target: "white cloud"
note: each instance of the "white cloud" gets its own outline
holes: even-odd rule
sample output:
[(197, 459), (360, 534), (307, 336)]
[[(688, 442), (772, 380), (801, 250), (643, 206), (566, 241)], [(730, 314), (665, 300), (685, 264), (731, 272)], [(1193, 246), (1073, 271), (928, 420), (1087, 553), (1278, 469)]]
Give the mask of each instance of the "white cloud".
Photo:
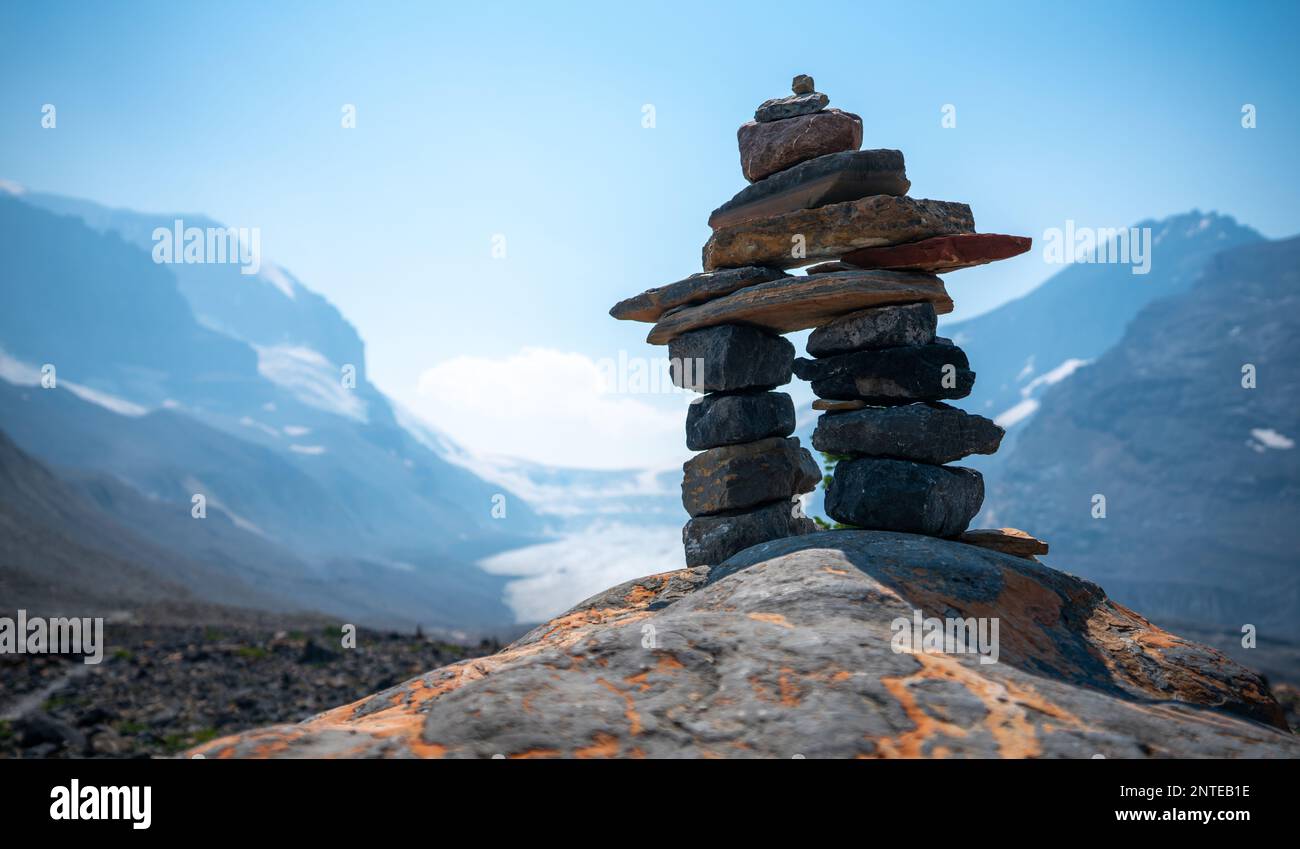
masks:
[(412, 411), (474, 454), (512, 456), (547, 464), (583, 468), (657, 467), (682, 462), (688, 454), (684, 447), (684, 419), (692, 393), (619, 393), (606, 390), (611, 371), (585, 355), (540, 348), (527, 348), (502, 359), (461, 356), (440, 363), (421, 374)]

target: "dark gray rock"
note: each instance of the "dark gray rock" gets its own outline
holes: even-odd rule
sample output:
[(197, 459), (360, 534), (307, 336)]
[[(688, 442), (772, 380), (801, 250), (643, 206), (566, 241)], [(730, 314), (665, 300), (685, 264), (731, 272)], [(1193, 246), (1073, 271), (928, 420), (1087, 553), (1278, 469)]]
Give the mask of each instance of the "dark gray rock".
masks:
[(727, 324), (684, 333), (672, 340), (669, 345), (670, 371), (674, 383), (678, 386), (700, 392), (721, 392), (774, 387), (790, 382), (794, 352), (793, 345), (784, 338), (750, 326)]
[(863, 455), (908, 460), (939, 465), (960, 459), (971, 454), (994, 454), (998, 448), (1005, 431), (989, 419), (941, 403), (918, 403), (891, 407), (870, 407), (854, 411), (829, 413), (820, 417), (811, 442), (818, 451), (839, 455)]
[(830, 102), (827, 95), (814, 91), (808, 93), (796, 94), (768, 100), (761, 104), (755, 112), (753, 120), (763, 123), (792, 118), (818, 112), (826, 108)]
[(932, 465), (901, 460), (865, 457), (838, 462), (825, 495), (825, 507), (828, 514), (839, 522), (861, 528), (954, 537), (966, 530), (982, 504), (984, 492), (982, 476), (973, 469)]
[(735, 394), (709, 394), (691, 403), (688, 408), (686, 424), (687, 446), (690, 450), (699, 451), (721, 446), (738, 444), (773, 437), (789, 436), (795, 428), (795, 412), (793, 402), (788, 394), (771, 392), (748, 392)]
[(700, 304), (750, 286), (791, 276), (778, 269), (759, 266), (742, 267), (694, 274), (684, 279), (665, 286), (653, 288), (633, 297), (621, 301), (610, 310), (610, 315), (616, 319), (649, 322), (655, 322), (667, 311), (686, 305)]
[(917, 401), (959, 399), (969, 394), (976, 378), (964, 352), (956, 346), (936, 343), (930, 345), (855, 352), (822, 359), (797, 358), (794, 363), (794, 373), (810, 383), (817, 397), (841, 400), (861, 399), (877, 405), (890, 405)]
[(821, 358), (863, 350), (926, 345), (934, 341), (937, 324), (937, 315), (932, 304), (928, 302), (871, 308), (849, 314), (814, 330), (807, 339), (806, 350), (811, 356)]
[(818, 527), (812, 520), (804, 516), (799, 501), (795, 499), (777, 501), (750, 511), (736, 511), (718, 515), (693, 518), (684, 526), (682, 532), (687, 566), (719, 564), (735, 554), (757, 544), (786, 537), (816, 532)]
[(795, 211), (855, 200), (872, 195), (905, 195), (911, 186), (906, 174), (903, 154), (897, 149), (839, 151), (808, 159), (757, 181), (743, 189), (711, 214), (708, 223), (715, 230), (747, 221), (760, 219)]
[[(395, 688), (294, 724), (250, 730), (206, 744), (199, 749), (207, 758), (244, 757), (622, 758), (1094, 758), (1300, 758), (1300, 740), (1287, 731), (1281, 709), (1262, 677), (1215, 651), (1165, 631), (1108, 598), (1099, 586), (1035, 562), (950, 541), (915, 535), (864, 531), (822, 531), (752, 546), (698, 578), (699, 568), (649, 576), (580, 604), (499, 653), (435, 669)], [(998, 620), (997, 662), (987, 654), (896, 651), (897, 624), (910, 624), (918, 612), (924, 616)]]
[(740, 445), (717, 447), (701, 453), (685, 463), (682, 489), (684, 506), (692, 517), (745, 509), (813, 490), (823, 477), (820, 468), (807, 450), (801, 447), (798, 438), (771, 438)]

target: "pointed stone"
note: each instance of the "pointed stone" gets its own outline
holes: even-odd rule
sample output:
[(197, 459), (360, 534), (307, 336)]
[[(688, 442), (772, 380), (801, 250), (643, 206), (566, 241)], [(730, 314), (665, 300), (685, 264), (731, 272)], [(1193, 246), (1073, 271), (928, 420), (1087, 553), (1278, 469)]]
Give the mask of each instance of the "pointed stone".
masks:
[(859, 271), (822, 275), (794, 276), (749, 287), (699, 305), (683, 307), (665, 313), (646, 336), (649, 344), (665, 344), (684, 333), (706, 327), (731, 323), (754, 325), (776, 333), (785, 333), (817, 327), (843, 315), (868, 307), (929, 301), (938, 314), (951, 313), (953, 306), (940, 278), (932, 275), (883, 271)]
[(714, 230), (790, 212), (856, 200), (873, 195), (905, 195), (911, 186), (906, 176), (904, 157), (899, 150), (880, 149), (831, 153), (807, 160), (753, 183), (711, 213), (708, 224)]
[(794, 362), (794, 372), (801, 379), (811, 382), (813, 391), (818, 397), (841, 400), (861, 399), (873, 405), (886, 406), (915, 402), (958, 399), (969, 395), (975, 379), (964, 352), (956, 346), (936, 343), (930, 345), (857, 352), (821, 359), (798, 358)]
[(970, 233), (935, 237), (905, 244), (880, 247), (870, 247), (851, 252), (840, 258), (844, 263), (860, 267), (945, 273), (1009, 258), (1027, 252), (1032, 244), (1031, 238), (998, 234), (980, 234)]
[(757, 181), (804, 161), (835, 152), (857, 150), (862, 142), (862, 122), (859, 116), (836, 109), (822, 111), (785, 120), (766, 122), (749, 121), (740, 127), (737, 135), (742, 171), (746, 179), (752, 182)]
[(913, 304), (872, 308), (852, 313), (832, 321), (814, 330), (807, 341), (806, 350), (812, 356), (822, 358), (856, 351), (931, 344), (936, 338), (937, 317), (933, 305), (927, 302)]
[(803, 515), (799, 500), (778, 500), (749, 511), (734, 511), (713, 516), (704, 516), (692, 519), (682, 528), (687, 566), (716, 565), (749, 547), (773, 540), (815, 532), (819, 529), (814, 522)]
[(767, 439), (740, 445), (713, 448), (694, 457), (685, 463), (682, 487), (684, 505), (689, 515), (694, 517), (750, 508), (776, 500), (787, 500), (796, 495), (813, 490), (822, 477), (820, 468), (807, 450), (801, 447), (796, 437)]
[(621, 301), (610, 310), (610, 315), (616, 319), (649, 322), (656, 322), (664, 312), (677, 307), (705, 302), (755, 284), (790, 277), (780, 269), (751, 266), (694, 274), (684, 279), (665, 286), (653, 288), (633, 297)]
[(1019, 529), (1011, 528), (987, 529), (968, 530), (959, 537), (958, 541), (1022, 558), (1033, 559), (1035, 555), (1046, 555), (1049, 550), (1048, 544)]
[(861, 528), (948, 537), (955, 537), (965, 530), (982, 505), (984, 491), (982, 477), (977, 471), (968, 468), (931, 465), (900, 460), (865, 457), (837, 462), (825, 496), (825, 510), (835, 521)]
[(872, 407), (821, 417), (812, 436), (812, 444), (816, 450), (837, 455), (863, 455), (908, 460), (939, 465), (955, 461), (972, 454), (994, 454), (1006, 432), (991, 420), (945, 404), (918, 403), (891, 407)]
[(874, 195), (857, 200), (787, 213), (718, 229), (703, 247), (703, 265), (706, 270), (754, 265), (788, 268), (803, 266), (821, 259), (836, 259), (861, 248), (891, 245), (955, 233), (968, 233), (974, 230), (973, 216), (968, 204), (882, 195)]

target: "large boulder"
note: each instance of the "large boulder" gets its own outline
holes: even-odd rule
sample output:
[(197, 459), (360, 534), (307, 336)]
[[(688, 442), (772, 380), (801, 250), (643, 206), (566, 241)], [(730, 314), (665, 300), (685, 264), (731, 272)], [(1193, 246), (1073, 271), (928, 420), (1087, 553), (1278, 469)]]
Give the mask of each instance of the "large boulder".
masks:
[[(1096, 585), (1025, 559), (954, 542), (904, 534), (825, 530), (755, 546), (714, 568), (685, 569), (632, 581), (600, 594), (534, 630), (496, 655), (447, 666), (296, 725), (273, 726), (216, 740), (189, 752), (210, 758), (379, 757), (485, 758), (570, 757), (998, 757), (1003, 758), (1300, 757), (1300, 742), (1286, 730), (1282, 712), (1264, 680), (1216, 651), (1170, 634), (1109, 599)], [(897, 639), (917, 616), (951, 620), (998, 621), (997, 655), (916, 652)]]

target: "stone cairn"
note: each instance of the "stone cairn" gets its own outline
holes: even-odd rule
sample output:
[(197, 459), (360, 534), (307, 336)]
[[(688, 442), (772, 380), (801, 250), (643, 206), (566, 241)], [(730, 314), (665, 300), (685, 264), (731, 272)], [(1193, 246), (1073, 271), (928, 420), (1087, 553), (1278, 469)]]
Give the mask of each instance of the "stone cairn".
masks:
[[(705, 394), (688, 408), (687, 448), (701, 452), (684, 464), (683, 502), (691, 518), (682, 531), (688, 565), (716, 564), (754, 544), (817, 530), (799, 507), (799, 495), (812, 491), (822, 478), (820, 466), (794, 436), (795, 411), (789, 394), (771, 391), (796, 376), (811, 382), (821, 414), (812, 445), (837, 460), (824, 500), (828, 515), (849, 526), (956, 538), (1026, 557), (1047, 551), (1045, 544), (1015, 529), (965, 532), (983, 503), (983, 478), (973, 469), (944, 465), (971, 454), (996, 452), (1004, 432), (994, 422), (943, 403), (969, 395), (975, 376), (962, 349), (936, 334), (937, 316), (954, 308), (938, 274), (1018, 255), (1030, 247), (1029, 238), (977, 233), (967, 204), (911, 198), (901, 151), (861, 150), (862, 118), (831, 107), (807, 75), (798, 75), (791, 95), (764, 102), (738, 132), (742, 172), (750, 184), (710, 215), (711, 237), (703, 248), (703, 272), (624, 300), (609, 311), (614, 318), (654, 323), (646, 341), (667, 345), (674, 384)], [(805, 358), (795, 358), (793, 345), (780, 334), (813, 328)], [(785, 273), (818, 261), (805, 275)]]

